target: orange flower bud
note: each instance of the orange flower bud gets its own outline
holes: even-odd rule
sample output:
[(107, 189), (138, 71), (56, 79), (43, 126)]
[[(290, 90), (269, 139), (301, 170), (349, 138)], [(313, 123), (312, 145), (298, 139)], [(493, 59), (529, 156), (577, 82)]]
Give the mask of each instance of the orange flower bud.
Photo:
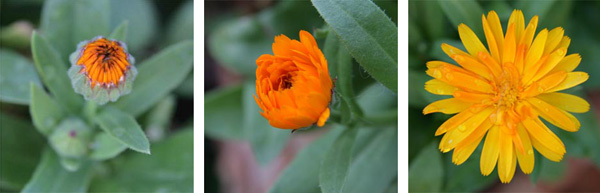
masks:
[(284, 35), (276, 36), (272, 47), (274, 55), (265, 54), (259, 57), (256, 61), (257, 66), (256, 75), (256, 91), (255, 100), (262, 110), (261, 115), (266, 118), (273, 127), (284, 129), (297, 129), (317, 123), (318, 126), (323, 126), (330, 113), (329, 104), (331, 100), (332, 90), (333, 85), (328, 70), (327, 62), (322, 52), (319, 48), (313, 36), (309, 33), (302, 30), (300, 33), (300, 41), (290, 39)]

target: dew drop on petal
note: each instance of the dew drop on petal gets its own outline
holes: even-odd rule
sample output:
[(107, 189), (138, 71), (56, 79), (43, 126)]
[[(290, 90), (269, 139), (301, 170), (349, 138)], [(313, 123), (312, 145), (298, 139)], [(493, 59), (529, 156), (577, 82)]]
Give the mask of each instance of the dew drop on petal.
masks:
[(533, 155), (533, 150), (531, 149), (529, 150), (528, 150), (527, 154), (529, 155)]
[(448, 144), (451, 144), (453, 141), (451, 138), (448, 142)]
[(464, 132), (466, 130), (466, 126), (463, 124), (462, 124), (458, 126), (459, 131)]
[(438, 79), (442, 77), (442, 75), (440, 71), (436, 69), (436, 70), (433, 71), (433, 74), (434, 78), (438, 78)]
[(450, 81), (453, 80), (454, 77), (453, 76), (451, 73), (447, 73), (449, 74), (446, 74), (446, 79)]

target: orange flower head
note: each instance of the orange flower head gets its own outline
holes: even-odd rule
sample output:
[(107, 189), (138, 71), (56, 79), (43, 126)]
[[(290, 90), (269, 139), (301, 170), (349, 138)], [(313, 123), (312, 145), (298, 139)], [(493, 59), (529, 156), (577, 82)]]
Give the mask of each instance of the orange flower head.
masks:
[(127, 94), (131, 91), (131, 85), (137, 73), (134, 64), (134, 59), (127, 51), (126, 45), (122, 42), (115, 40), (110, 40), (103, 37), (99, 36), (89, 41), (84, 41), (79, 44), (77, 50), (72, 54), (70, 58), (72, 65), (69, 71), (73, 86), (76, 92), (81, 94), (88, 100), (93, 100), (100, 104), (104, 104), (110, 100), (114, 102), (121, 96)]
[(329, 104), (331, 100), (332, 90), (333, 83), (329, 75), (327, 62), (322, 52), (319, 48), (313, 36), (309, 33), (302, 30), (300, 33), (300, 41), (290, 39), (284, 35), (276, 36), (272, 47), (274, 55), (265, 54), (259, 57), (256, 61), (257, 66), (256, 73), (256, 94), (254, 98), (257, 103), (262, 110), (261, 115), (266, 118), (273, 127), (284, 129), (297, 129), (315, 124), (319, 126), (323, 126), (328, 118), (330, 113)]
[(510, 18), (504, 35), (497, 13), (492, 11), (486, 16), (482, 16), (483, 29), (488, 46), (486, 47), (469, 27), (464, 24), (458, 26), (459, 35), (467, 52), (447, 44), (440, 45), (444, 52), (460, 66), (440, 61), (431, 61), (427, 63), (427, 74), (435, 79), (425, 82), (425, 89), (434, 94), (451, 96), (450, 98), (437, 101), (430, 104), (423, 109), (424, 114), (439, 112), (447, 114), (456, 114), (439, 127), (435, 135), (444, 135), (439, 145), (440, 150), (445, 153), (453, 150), (452, 161), (458, 166), (467, 160), (485, 136), (480, 162), (480, 170), (483, 175), (489, 175), (494, 169), (496, 165), (501, 182), (506, 183), (510, 182), (514, 174), (517, 163), (525, 174), (532, 173), (534, 165), (534, 149), (548, 159), (557, 162), (561, 160), (566, 152), (565, 146), (557, 136), (542, 122), (540, 118), (566, 131), (576, 132), (582, 124), (570, 113), (581, 113), (589, 111), (589, 104), (583, 99), (574, 95), (558, 92), (578, 85), (586, 81), (589, 76), (584, 72), (572, 72), (580, 64), (581, 58), (579, 54), (566, 55), (570, 40), (564, 33), (563, 28), (558, 27), (551, 30), (543, 29), (534, 37), (538, 23), (538, 16), (534, 16), (526, 26), (523, 14), (520, 10), (514, 10)]

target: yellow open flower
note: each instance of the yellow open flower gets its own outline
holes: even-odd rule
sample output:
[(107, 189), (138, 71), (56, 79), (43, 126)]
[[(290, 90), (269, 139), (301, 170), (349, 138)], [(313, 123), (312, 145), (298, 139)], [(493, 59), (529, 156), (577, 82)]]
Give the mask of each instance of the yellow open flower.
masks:
[(560, 26), (551, 30), (544, 29), (534, 38), (539, 18), (535, 15), (526, 27), (522, 11), (514, 10), (510, 18), (505, 35), (498, 17), (494, 11), (482, 16), (483, 27), (488, 46), (488, 50), (468, 26), (460, 24), (458, 28), (460, 37), (468, 52), (464, 52), (447, 44), (441, 44), (443, 51), (462, 67), (439, 61), (431, 61), (427, 63), (427, 74), (435, 78), (425, 83), (425, 89), (433, 94), (454, 96), (452, 98), (436, 101), (424, 108), (423, 114), (438, 112), (449, 114), (458, 113), (441, 125), (436, 132), (436, 136), (444, 134), (439, 146), (440, 150), (445, 153), (454, 150), (452, 159), (455, 164), (460, 165), (470, 156), (487, 133), (480, 161), (480, 168), (483, 175), (489, 175), (494, 169), (497, 162), (500, 180), (504, 183), (510, 182), (514, 174), (517, 162), (524, 173), (528, 174), (532, 172), (534, 165), (534, 148), (545, 157), (556, 162), (560, 161), (566, 152), (564, 143), (541, 121), (539, 117), (564, 130), (574, 132), (579, 129), (580, 123), (570, 112), (581, 113), (589, 111), (589, 104), (582, 98), (569, 94), (556, 92), (573, 87), (586, 81), (589, 76), (584, 72), (573, 72), (582, 59), (579, 54), (566, 55), (571, 38), (563, 35), (564, 31)]
[(262, 110), (261, 115), (266, 118), (273, 127), (284, 129), (297, 129), (315, 124), (322, 127), (328, 118), (330, 113), (328, 106), (331, 100), (332, 90), (332, 82), (329, 75), (327, 62), (323, 54), (319, 48), (313, 36), (309, 33), (302, 30), (300, 33), (300, 41), (290, 39), (284, 35), (276, 36), (272, 47), (274, 55), (265, 54), (259, 57), (256, 61), (257, 66), (256, 73), (256, 89), (257, 95), (254, 97), (257, 103)]

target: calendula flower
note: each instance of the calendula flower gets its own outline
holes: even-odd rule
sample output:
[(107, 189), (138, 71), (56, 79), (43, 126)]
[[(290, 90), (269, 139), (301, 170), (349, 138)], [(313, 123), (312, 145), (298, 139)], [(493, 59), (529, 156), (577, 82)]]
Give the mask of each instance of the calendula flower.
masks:
[(79, 43), (77, 50), (70, 55), (71, 66), (68, 73), (71, 79), (74, 90), (78, 93), (84, 96), (85, 99), (94, 101), (100, 104), (104, 104), (110, 100), (114, 102), (121, 96), (127, 94), (131, 91), (133, 82), (137, 74), (137, 71), (134, 65), (134, 58), (127, 51), (127, 47), (125, 43), (115, 40), (110, 40), (101, 36), (99, 36), (91, 40)]
[(480, 169), (483, 175), (490, 175), (497, 163), (500, 180), (504, 183), (510, 182), (514, 174), (517, 162), (524, 173), (528, 174), (532, 172), (534, 165), (534, 148), (547, 159), (557, 162), (561, 160), (566, 152), (564, 143), (541, 121), (540, 117), (563, 130), (574, 132), (580, 128), (580, 122), (569, 112), (581, 113), (589, 111), (589, 104), (582, 98), (569, 94), (557, 92), (573, 87), (586, 81), (589, 76), (584, 72), (573, 72), (581, 60), (580, 54), (565, 55), (571, 39), (564, 35), (564, 28), (558, 27), (551, 30), (543, 29), (534, 37), (538, 22), (538, 16), (534, 16), (525, 27), (524, 16), (520, 10), (514, 10), (510, 18), (504, 35), (497, 13), (492, 11), (482, 17), (483, 27), (488, 48), (486, 48), (472, 30), (464, 24), (460, 24), (458, 28), (460, 37), (467, 53), (447, 44), (441, 44), (442, 50), (460, 66), (438, 61), (427, 62), (427, 74), (435, 78), (425, 83), (425, 89), (433, 94), (454, 96), (454, 97), (434, 102), (424, 108), (423, 114), (438, 112), (452, 114), (458, 113), (441, 125), (436, 132), (436, 136), (444, 134), (439, 146), (442, 153), (453, 150), (452, 161), (459, 166), (471, 155), (486, 134), (480, 161)]
[(330, 114), (328, 106), (331, 100), (332, 88), (332, 81), (329, 75), (327, 62), (322, 52), (319, 48), (313, 36), (309, 33), (305, 31), (300, 31), (300, 41), (292, 40), (284, 35), (276, 36), (272, 47), (274, 55), (265, 54), (259, 57), (256, 61), (257, 66), (256, 75), (256, 94), (254, 98), (257, 103), (262, 110), (261, 115), (266, 118), (273, 127), (284, 129), (297, 129), (309, 126), (315, 123), (319, 126), (323, 126)]

